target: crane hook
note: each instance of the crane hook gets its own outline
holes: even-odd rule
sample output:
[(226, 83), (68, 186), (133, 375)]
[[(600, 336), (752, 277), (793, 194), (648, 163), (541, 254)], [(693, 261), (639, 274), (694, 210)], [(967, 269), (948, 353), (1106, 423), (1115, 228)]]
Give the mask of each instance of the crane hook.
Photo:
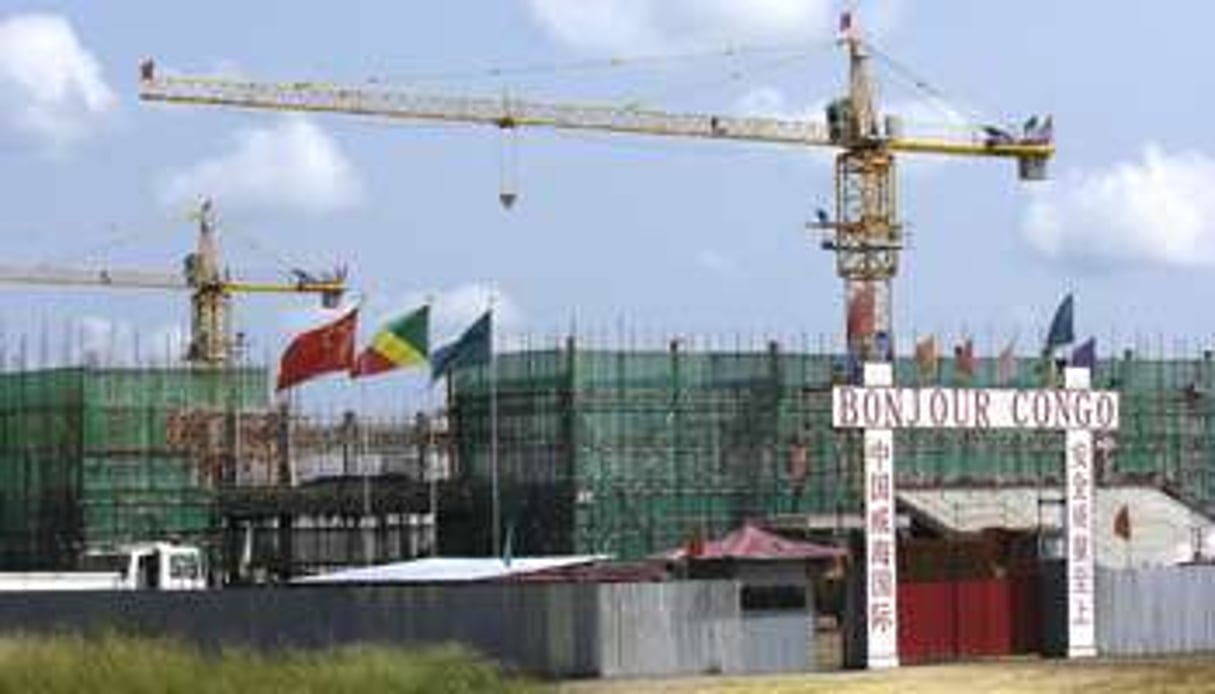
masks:
[(503, 209), (509, 211), (514, 207), (519, 197), (516, 183), (518, 171), (517, 136), (517, 129), (513, 127), (504, 127), (501, 132), (499, 154), (499, 202)]

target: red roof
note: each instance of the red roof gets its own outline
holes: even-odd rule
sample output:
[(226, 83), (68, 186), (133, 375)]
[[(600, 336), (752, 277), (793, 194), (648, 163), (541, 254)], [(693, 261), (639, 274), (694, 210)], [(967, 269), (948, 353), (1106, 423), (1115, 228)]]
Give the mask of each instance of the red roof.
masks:
[(807, 542), (790, 540), (748, 524), (718, 539), (704, 542), (698, 547), (694, 543), (662, 554), (667, 559), (719, 560), (724, 559), (749, 560), (797, 560), (828, 559), (845, 556), (847, 552), (840, 548)]

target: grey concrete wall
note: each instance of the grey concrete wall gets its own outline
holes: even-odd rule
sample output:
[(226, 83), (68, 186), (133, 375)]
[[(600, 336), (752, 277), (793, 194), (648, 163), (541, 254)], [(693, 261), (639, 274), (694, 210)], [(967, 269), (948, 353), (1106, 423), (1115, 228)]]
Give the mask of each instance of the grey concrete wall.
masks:
[(322, 648), (359, 643), (376, 643), (412, 646), (448, 642), (461, 642), (512, 667), (553, 675), (589, 675), (597, 672), (595, 586), (571, 584), (534, 586), (356, 587), (314, 587), (279, 589), (239, 589), (196, 593), (110, 592), (68, 593), (0, 593), (0, 632), (109, 631), (176, 638), (208, 647), (298, 648)]
[[(209, 648), (246, 646), (259, 649), (322, 648), (360, 643), (408, 645), (460, 642), (511, 667), (549, 676), (667, 675), (746, 671), (748, 644), (739, 605), (739, 585), (728, 581), (624, 584), (496, 584), (425, 586), (319, 586), (169, 593), (138, 592), (0, 593), (0, 633), (31, 633), (105, 631), (177, 638)], [(750, 630), (757, 648), (770, 650), (789, 628), (775, 623)], [(769, 656), (765, 663), (807, 669), (793, 657)], [(804, 620), (797, 648), (808, 654)]]
[(1097, 647), (1100, 655), (1146, 655), (1215, 652), (1215, 565), (1195, 565), (1124, 570), (1099, 569), (1097, 576)]

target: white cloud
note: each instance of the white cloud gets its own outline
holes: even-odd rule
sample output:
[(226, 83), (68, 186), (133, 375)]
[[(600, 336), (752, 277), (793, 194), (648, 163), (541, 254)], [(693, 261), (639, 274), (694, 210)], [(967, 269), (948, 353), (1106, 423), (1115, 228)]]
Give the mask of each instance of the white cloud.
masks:
[[(938, 99), (918, 98), (894, 101), (888, 104), (878, 104), (882, 115), (889, 114), (898, 116), (904, 135), (909, 136), (951, 139), (967, 139), (972, 131), (971, 120), (966, 117), (966, 109)], [(826, 100), (795, 101), (783, 89), (769, 85), (751, 88), (735, 101), (732, 111), (739, 116), (825, 123)], [(899, 170), (918, 175), (934, 171), (948, 163), (962, 159), (939, 156), (912, 155), (899, 157)], [(817, 165), (832, 159), (833, 155), (830, 150), (816, 148), (811, 150), (811, 159)]]
[(1215, 197), (1209, 192), (1215, 189), (1215, 159), (1196, 151), (1167, 152), (1155, 145), (1146, 145), (1140, 160), (1124, 161), (1103, 169), (1069, 171), (1061, 180), (1038, 189), (1024, 217), (1023, 232), (1033, 247), (1047, 257), (1058, 261), (1100, 266), (1142, 264), (1184, 267), (1215, 266)]
[(90, 366), (110, 366), (131, 364), (133, 360), (135, 338), (132, 324), (98, 316), (85, 316), (76, 321), (76, 340), (73, 341), (72, 360)]
[(225, 207), (253, 207), (291, 210), (308, 213), (323, 213), (354, 206), (362, 198), (362, 185), (354, 168), (335, 142), (320, 128), (302, 116), (290, 116), (269, 127), (248, 129), (235, 133), (226, 152), (165, 176), (160, 185), (160, 197), (168, 204), (178, 205), (204, 197), (211, 197)]
[(181, 363), (186, 353), (189, 337), (187, 326), (174, 324), (161, 326), (149, 332), (140, 332), (133, 323), (94, 315), (75, 318), (69, 345), (69, 358), (72, 363), (96, 366), (171, 365)]
[(471, 282), (446, 289), (413, 292), (403, 298), (399, 305), (381, 315), (381, 322), (397, 316), (403, 311), (411, 310), (429, 301), (431, 306), (431, 346), (440, 344), (456, 337), (484, 313), (492, 301), (494, 308), (494, 320), (495, 342), (501, 344), (505, 332), (518, 328), (523, 315), (519, 305), (509, 294), (500, 288), (485, 283)]
[(573, 48), (590, 53), (611, 55), (660, 53), (715, 44), (768, 43), (829, 38), (835, 29), (835, 2), (830, 0), (529, 0), (533, 16), (551, 37)]
[[(958, 137), (961, 130), (970, 130), (973, 119), (966, 116), (966, 108), (940, 99), (916, 98), (896, 100), (888, 103), (879, 103), (880, 118), (888, 114), (897, 116), (907, 133), (922, 136), (935, 136)], [(740, 116), (767, 117), (779, 119), (824, 122), (827, 103), (824, 99), (798, 101), (791, 99), (783, 89), (769, 85), (761, 85), (750, 89), (735, 101), (733, 111)]]
[(52, 14), (16, 14), (0, 20), (0, 120), (11, 130), (32, 135), (55, 147), (65, 146), (89, 134), (103, 117), (116, 107), (116, 95), (103, 79), (99, 62), (79, 41), (70, 23), (62, 17)]

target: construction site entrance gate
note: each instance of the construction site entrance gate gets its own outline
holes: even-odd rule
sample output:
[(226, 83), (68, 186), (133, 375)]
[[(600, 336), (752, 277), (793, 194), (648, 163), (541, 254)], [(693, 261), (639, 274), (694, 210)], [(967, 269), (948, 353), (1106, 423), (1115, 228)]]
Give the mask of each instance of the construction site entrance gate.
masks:
[(1065, 368), (1064, 388), (1027, 390), (997, 389), (895, 388), (890, 364), (865, 364), (863, 386), (841, 386), (832, 390), (833, 426), (838, 429), (863, 429), (864, 484), (866, 664), (870, 668), (898, 667), (898, 594), (894, 454), (893, 431), (900, 428), (993, 430), (998, 429), (1064, 430), (1067, 626), (1068, 658), (1095, 656), (1095, 608), (1093, 520), (1095, 510), (1093, 451), (1093, 431), (1114, 431), (1119, 427), (1119, 393), (1091, 390), (1091, 374), (1087, 368)]

